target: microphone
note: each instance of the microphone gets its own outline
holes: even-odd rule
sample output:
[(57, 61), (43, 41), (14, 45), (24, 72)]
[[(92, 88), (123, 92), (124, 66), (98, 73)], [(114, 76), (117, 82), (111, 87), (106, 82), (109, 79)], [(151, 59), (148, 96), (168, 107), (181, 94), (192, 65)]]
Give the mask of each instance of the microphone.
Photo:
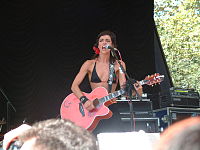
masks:
[(117, 52), (117, 49), (112, 47), (108, 45), (104, 45), (106, 46), (102, 46), (107, 49), (116, 50)]

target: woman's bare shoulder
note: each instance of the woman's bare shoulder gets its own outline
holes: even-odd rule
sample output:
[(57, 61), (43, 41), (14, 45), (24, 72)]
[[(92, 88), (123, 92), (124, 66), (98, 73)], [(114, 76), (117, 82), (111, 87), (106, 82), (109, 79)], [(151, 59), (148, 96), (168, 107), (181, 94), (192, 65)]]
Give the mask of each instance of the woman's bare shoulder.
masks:
[(83, 63), (86, 65), (91, 65), (96, 61), (93, 59), (89, 60), (87, 60)]
[(91, 59), (93, 60), (87, 60), (83, 63), (82, 67), (86, 68), (90, 68), (92, 65), (93, 67), (93, 65), (95, 61), (96, 60)]

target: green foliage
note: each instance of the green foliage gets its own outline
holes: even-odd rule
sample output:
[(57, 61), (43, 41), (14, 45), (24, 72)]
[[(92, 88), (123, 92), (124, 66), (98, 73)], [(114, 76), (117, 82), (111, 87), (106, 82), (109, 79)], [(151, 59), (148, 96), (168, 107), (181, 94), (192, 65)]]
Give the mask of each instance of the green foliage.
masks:
[(193, 88), (200, 92), (200, 1), (198, 0), (155, 0), (154, 18), (160, 38), (161, 42), (164, 52), (171, 76), (175, 87), (189, 88)]

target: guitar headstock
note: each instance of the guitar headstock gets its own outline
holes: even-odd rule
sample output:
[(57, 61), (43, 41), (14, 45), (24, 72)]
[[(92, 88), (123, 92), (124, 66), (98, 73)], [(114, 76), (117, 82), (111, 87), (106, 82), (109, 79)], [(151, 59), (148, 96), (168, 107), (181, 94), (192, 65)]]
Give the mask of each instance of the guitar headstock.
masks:
[(144, 80), (145, 84), (149, 85), (153, 85), (158, 83), (158, 84), (164, 80), (164, 75), (160, 75), (159, 73), (154, 73), (156, 74), (146, 76)]

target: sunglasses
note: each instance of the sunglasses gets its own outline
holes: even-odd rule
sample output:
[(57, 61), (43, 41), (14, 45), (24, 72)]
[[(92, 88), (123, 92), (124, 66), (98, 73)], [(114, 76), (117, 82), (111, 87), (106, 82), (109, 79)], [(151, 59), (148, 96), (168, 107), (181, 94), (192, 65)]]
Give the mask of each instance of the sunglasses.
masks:
[(8, 150), (20, 150), (23, 144), (21, 141), (17, 140), (12, 142), (11, 142), (7, 149)]

